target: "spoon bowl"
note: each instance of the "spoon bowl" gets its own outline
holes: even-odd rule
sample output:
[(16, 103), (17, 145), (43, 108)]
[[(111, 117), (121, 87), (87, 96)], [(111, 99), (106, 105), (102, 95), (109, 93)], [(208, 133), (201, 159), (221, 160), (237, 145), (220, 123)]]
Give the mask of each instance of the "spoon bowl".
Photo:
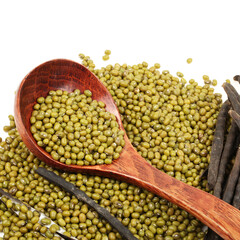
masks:
[(34, 105), (38, 97), (46, 97), (50, 90), (55, 90), (59, 89), (71, 92), (77, 88), (82, 92), (87, 89), (92, 92), (92, 98), (105, 103), (107, 111), (113, 113), (116, 117), (121, 129), (124, 130), (120, 115), (112, 97), (106, 88), (95, 75), (82, 65), (73, 61), (64, 59), (57, 59), (51, 61), (45, 62), (34, 69), (24, 78), (19, 87), (15, 99), (15, 105), (14, 107), (16, 126), (23, 141), (32, 153), (47, 164), (55, 168), (65, 171), (86, 173), (113, 178), (133, 184), (146, 189), (157, 195), (166, 199), (186, 210), (212, 229), (225, 239), (239, 239), (240, 233), (240, 211), (228, 204), (208, 193), (188, 185), (171, 177), (165, 173), (156, 169), (140, 156), (131, 144), (126, 134), (124, 136), (125, 142), (125, 146), (118, 159), (114, 160), (112, 164), (106, 165), (85, 166), (71, 165), (67, 165), (58, 161), (53, 159), (44, 149), (38, 146), (30, 130), (31, 125), (30, 120)]

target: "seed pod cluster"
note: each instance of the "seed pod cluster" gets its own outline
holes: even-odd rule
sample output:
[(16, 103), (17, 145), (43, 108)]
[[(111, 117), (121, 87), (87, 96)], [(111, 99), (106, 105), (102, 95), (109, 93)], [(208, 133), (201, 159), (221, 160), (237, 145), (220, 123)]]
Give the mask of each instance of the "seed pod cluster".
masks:
[(40, 96), (37, 100), (37, 104), (34, 105), (34, 110), (30, 119), (31, 124), (31, 131), (38, 145), (44, 148), (47, 152), (51, 154), (52, 158), (66, 164), (82, 165), (111, 164), (113, 160), (118, 158), (125, 144), (123, 137), (124, 135), (124, 131), (120, 130), (115, 116), (105, 110), (105, 105), (103, 102), (94, 100), (91, 98), (92, 94), (90, 90), (85, 90), (83, 95), (80, 90), (76, 89), (71, 93), (60, 90), (50, 91), (48, 96), (45, 98)]
[[(240, 152), (239, 148), (240, 140), (239, 136), (240, 122), (240, 97), (238, 93), (234, 87), (230, 83), (226, 82), (222, 85), (229, 99), (225, 101), (220, 110), (217, 121), (212, 147), (210, 162), (208, 169), (208, 184), (210, 189), (213, 189), (213, 194), (217, 197), (234, 206), (239, 209), (240, 207), (240, 161)], [(223, 239), (211, 230), (209, 230), (206, 239)], [(236, 80), (237, 76), (233, 79)]]

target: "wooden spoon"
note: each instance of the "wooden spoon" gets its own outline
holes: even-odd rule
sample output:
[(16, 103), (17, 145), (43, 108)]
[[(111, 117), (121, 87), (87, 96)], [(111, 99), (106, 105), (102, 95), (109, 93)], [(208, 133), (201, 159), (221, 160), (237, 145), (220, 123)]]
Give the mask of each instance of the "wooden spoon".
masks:
[(138, 154), (131, 144), (126, 134), (124, 136), (126, 144), (119, 158), (109, 165), (83, 166), (71, 165), (67, 165), (55, 160), (43, 149), (37, 145), (30, 131), (30, 117), (37, 98), (41, 96), (47, 96), (49, 91), (58, 89), (72, 91), (77, 88), (83, 91), (87, 89), (91, 90), (93, 99), (106, 103), (106, 110), (114, 114), (117, 119), (121, 129), (123, 128), (120, 115), (112, 97), (103, 84), (99, 81), (97, 77), (86, 68), (80, 64), (69, 60), (61, 59), (56, 59), (42, 64), (31, 71), (22, 81), (17, 92), (15, 100), (15, 119), (17, 128), (21, 136), (23, 141), (32, 153), (40, 159), (52, 167), (71, 172), (81, 172), (113, 178), (133, 184), (146, 189), (151, 192), (172, 202), (193, 215), (216, 232), (225, 239), (240, 240), (240, 211), (228, 204), (208, 193), (188, 185), (160, 171), (153, 167), (144, 159)]

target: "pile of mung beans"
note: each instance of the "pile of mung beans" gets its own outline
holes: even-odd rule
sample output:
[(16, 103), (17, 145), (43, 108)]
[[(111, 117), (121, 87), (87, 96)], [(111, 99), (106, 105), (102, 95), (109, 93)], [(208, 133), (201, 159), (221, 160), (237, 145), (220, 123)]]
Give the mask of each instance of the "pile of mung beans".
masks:
[[(15, 240), (23, 240), (31, 238), (31, 233), (29, 233), (29, 229), (33, 229), (35, 237), (43, 240), (48, 238), (50, 239), (59, 240), (62, 238), (53, 235), (61, 228), (56, 224), (52, 224), (50, 227), (51, 221), (49, 218), (41, 218), (39, 212), (35, 210), (34, 211), (30, 210), (26, 205), (22, 204), (22, 205), (12, 202), (12, 200), (7, 198), (3, 196), (1, 206), (1, 213), (2, 227), (7, 228), (11, 231), (9, 232), (14, 232), (14, 235), (8, 239)], [(4, 236), (4, 240), (6, 238), (8, 236)], [(13, 211), (17, 214), (13, 214), (12, 210)], [(2, 213), (4, 209), (4, 214)]]
[(85, 90), (82, 95), (79, 89), (76, 89), (70, 93), (62, 90), (50, 91), (47, 97), (39, 97), (35, 105), (30, 119), (31, 125), (30, 129), (38, 145), (50, 153), (53, 159), (66, 164), (81, 165), (112, 164), (112, 160), (119, 158), (121, 151), (125, 144), (124, 137), (124, 131), (120, 130), (115, 116), (105, 110), (105, 105), (103, 102), (94, 100), (91, 98), (92, 94), (90, 90)]
[[(126, 64), (108, 65), (97, 70), (92, 60), (87, 56), (80, 54), (82, 64), (88, 67), (103, 83), (111, 93), (121, 114), (124, 127), (131, 142), (136, 149), (147, 161), (160, 170), (190, 185), (207, 191), (207, 180), (199, 176), (208, 166), (212, 140), (218, 112), (222, 102), (220, 94), (215, 93), (210, 83), (200, 86), (192, 78), (188, 83), (184, 78), (171, 75), (167, 70), (159, 71), (160, 64), (149, 67), (146, 62), (130, 66)], [(120, 235), (104, 220), (100, 219), (97, 213), (81, 202), (58, 187), (50, 183), (34, 172), (39, 166), (52, 169), (29, 152), (16, 130), (13, 116), (9, 116), (10, 124), (3, 129), (8, 133), (8, 137), (0, 143), (0, 187), (36, 209), (44, 213), (67, 231), (69, 235), (81, 240), (94, 239), (110, 240), (121, 239)], [(84, 191), (99, 204), (107, 209), (125, 225), (129, 228), (138, 239), (171, 240), (179, 239), (188, 240), (195, 240), (204, 239), (203, 224), (184, 210), (173, 204), (139, 187), (112, 179), (89, 175), (53, 171), (58, 174)], [(6, 239), (14, 240), (14, 231), (7, 226), (3, 226), (2, 220), (6, 218), (4, 210), (0, 210), (0, 232), (3, 231)], [(40, 239), (37, 229), (28, 228), (27, 239)], [(19, 227), (18, 234), (24, 234)]]

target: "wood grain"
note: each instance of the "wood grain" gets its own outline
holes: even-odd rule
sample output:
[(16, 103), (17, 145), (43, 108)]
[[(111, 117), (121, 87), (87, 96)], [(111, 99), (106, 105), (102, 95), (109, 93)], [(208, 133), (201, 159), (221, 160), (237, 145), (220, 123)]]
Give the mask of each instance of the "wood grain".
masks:
[(112, 113), (116, 116), (121, 128), (123, 128), (118, 110), (110, 94), (101, 82), (97, 78), (96, 76), (83, 66), (78, 63), (64, 59), (56, 59), (42, 64), (37, 67), (28, 74), (23, 80), (20, 85), (15, 98), (15, 118), (17, 128), (24, 142), (31, 152), (40, 159), (53, 167), (66, 171), (86, 173), (113, 178), (133, 184), (146, 189), (170, 201), (184, 209), (196, 217), (216, 232), (225, 239), (236, 240), (240, 240), (240, 211), (212, 195), (177, 180), (151, 166), (147, 161), (140, 156), (133, 147), (126, 135), (124, 136), (126, 144), (119, 158), (109, 165), (89, 166), (66, 165), (52, 159), (50, 155), (37, 145), (30, 131), (30, 118), (33, 106), (36, 102), (36, 99), (41, 96), (47, 96), (49, 91), (59, 89), (71, 91), (77, 88), (82, 91), (88, 89), (92, 91), (94, 99), (102, 101), (106, 104), (106, 110)]

